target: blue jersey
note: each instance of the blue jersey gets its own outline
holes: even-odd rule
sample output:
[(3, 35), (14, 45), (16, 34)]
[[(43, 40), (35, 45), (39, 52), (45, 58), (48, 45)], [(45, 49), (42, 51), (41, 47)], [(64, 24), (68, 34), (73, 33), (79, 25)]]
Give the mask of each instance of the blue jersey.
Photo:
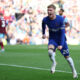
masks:
[(56, 15), (56, 19), (52, 20), (50, 20), (50, 18), (48, 16), (44, 18), (43, 17), (42, 26), (42, 34), (45, 34), (46, 24), (48, 26), (49, 30), (49, 39), (53, 39), (54, 41), (58, 43), (58, 45), (63, 45), (65, 41), (65, 29), (64, 22), (64, 18), (58, 15)]

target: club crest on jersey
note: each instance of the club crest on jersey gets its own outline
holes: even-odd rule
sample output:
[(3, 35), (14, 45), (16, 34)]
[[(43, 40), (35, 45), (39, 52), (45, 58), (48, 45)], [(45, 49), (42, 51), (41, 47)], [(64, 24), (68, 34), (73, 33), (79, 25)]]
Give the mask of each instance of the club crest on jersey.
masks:
[(56, 24), (56, 28), (57, 27), (60, 25), (58, 23), (54, 23)]

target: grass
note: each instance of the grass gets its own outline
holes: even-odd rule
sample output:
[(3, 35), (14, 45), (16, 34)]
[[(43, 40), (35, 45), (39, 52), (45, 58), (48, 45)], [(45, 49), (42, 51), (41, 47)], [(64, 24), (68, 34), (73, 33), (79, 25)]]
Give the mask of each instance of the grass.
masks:
[[(47, 50), (47, 46), (45, 45), (38, 45), (40, 46), (32, 45), (18, 45), (10, 46), (12, 45), (8, 45), (6, 46), (5, 47), (5, 52), (1, 53), (0, 54), (0, 80), (76, 80), (72, 78), (72, 75), (71, 70), (67, 62), (64, 58), (60, 53), (58, 50), (56, 53), (56, 57), (57, 65), (56, 70), (59, 70), (55, 72), (55, 74), (50, 74), (49, 68), (50, 69), (52, 63), (51, 62), (49, 59)], [(79, 45), (77, 46), (69, 46), (70, 52), (70, 54), (74, 61), (76, 69), (78, 73), (79, 76), (80, 74), (80, 66), (79, 68), (80, 62), (80, 47)], [(77, 79), (80, 80), (80, 77)], [(60, 73), (59, 71), (60, 70), (61, 72)], [(62, 72), (62, 71), (66, 71), (64, 72)], [(37, 68), (39, 69), (36, 69)]]

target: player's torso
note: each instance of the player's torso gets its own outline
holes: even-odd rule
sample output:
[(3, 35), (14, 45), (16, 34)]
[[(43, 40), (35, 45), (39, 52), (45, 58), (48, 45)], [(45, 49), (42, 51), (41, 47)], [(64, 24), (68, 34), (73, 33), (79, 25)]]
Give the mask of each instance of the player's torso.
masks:
[(48, 16), (46, 19), (46, 23), (49, 29), (58, 29), (60, 26), (60, 21), (57, 15), (56, 14), (56, 19), (52, 20), (50, 20)]
[(6, 31), (6, 22), (4, 18), (0, 18), (0, 33), (4, 33), (5, 35)]
[(59, 40), (60, 35), (59, 37), (60, 31), (59, 30), (61, 26), (61, 23), (59, 18), (58, 17), (60, 16), (56, 16), (56, 19), (52, 20), (51, 20), (47, 17), (46, 23), (49, 29), (49, 38), (52, 38), (57, 40), (58, 38)]

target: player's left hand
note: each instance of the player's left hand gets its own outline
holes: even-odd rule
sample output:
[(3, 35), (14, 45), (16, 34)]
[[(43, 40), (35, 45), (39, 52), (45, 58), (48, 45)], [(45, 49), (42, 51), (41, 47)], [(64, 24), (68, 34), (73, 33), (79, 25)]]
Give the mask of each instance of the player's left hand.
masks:
[(62, 46), (60, 46), (56, 47), (60, 50), (62, 49)]

